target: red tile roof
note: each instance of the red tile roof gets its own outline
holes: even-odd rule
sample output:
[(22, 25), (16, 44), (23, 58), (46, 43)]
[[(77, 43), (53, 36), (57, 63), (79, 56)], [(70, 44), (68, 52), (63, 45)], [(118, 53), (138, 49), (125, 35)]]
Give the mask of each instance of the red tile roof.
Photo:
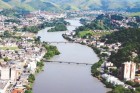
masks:
[(14, 93), (24, 93), (24, 90), (22, 89), (15, 89), (11, 92)]

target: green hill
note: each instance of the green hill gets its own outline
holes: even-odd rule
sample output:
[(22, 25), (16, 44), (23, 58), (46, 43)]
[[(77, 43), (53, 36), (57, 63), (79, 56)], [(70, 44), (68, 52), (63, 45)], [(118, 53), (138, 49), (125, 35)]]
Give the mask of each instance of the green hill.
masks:
[(121, 1), (115, 0), (0, 0), (0, 8), (21, 8), (32, 11), (35, 10), (40, 10), (38, 9), (43, 10), (51, 11), (66, 10), (91, 10), (96, 9), (113, 10), (119, 10), (136, 11), (140, 11), (140, 0), (119, 0)]
[(12, 6), (1, 0), (0, 1), (0, 7), (1, 9), (6, 8), (12, 8)]
[[(45, 2), (40, 0), (3, 0), (2, 2), (6, 3), (8, 5), (12, 7), (7, 7), (7, 8), (10, 8), (13, 7), (13, 8), (21, 8), (26, 10), (29, 10), (29, 11), (34, 11), (34, 10), (48, 10), (48, 11), (57, 10), (60, 8), (56, 6), (56, 5), (50, 2)], [(6, 6), (2, 4), (3, 6), (5, 6), (5, 7), (2, 8), (6, 8)], [(0, 3), (1, 4), (1, 2)]]

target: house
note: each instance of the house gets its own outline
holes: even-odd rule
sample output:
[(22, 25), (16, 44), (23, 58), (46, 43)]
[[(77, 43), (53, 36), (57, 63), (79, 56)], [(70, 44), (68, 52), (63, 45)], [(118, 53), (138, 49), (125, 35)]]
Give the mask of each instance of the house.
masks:
[(96, 44), (97, 48), (101, 48), (100, 47), (105, 45), (105, 43), (103, 42), (96, 42)]
[(105, 79), (106, 79), (107, 82), (109, 82), (114, 85), (120, 85), (124, 86), (124, 83), (117, 78), (111, 75), (105, 74), (104, 73), (101, 77)]
[(12, 93), (24, 93), (24, 89), (20, 88), (17, 88), (13, 89)]
[(120, 74), (120, 79), (127, 80), (134, 80), (135, 79), (136, 67), (136, 63), (132, 62), (124, 62), (121, 67), (120, 69), (120, 73), (119, 76)]
[(111, 62), (104, 62), (104, 66), (105, 68), (110, 67), (114, 66), (113, 65), (113, 63)]
[(0, 80), (0, 93), (6, 93), (6, 91), (8, 88), (10, 84), (10, 81), (8, 80)]
[(28, 67), (32, 73), (35, 73), (37, 65), (38, 64), (34, 61), (30, 61), (28, 65)]
[(18, 77), (18, 72), (15, 66), (7, 64), (8, 63), (1, 63), (0, 68), (0, 79), (3, 80), (7, 80), (16, 81), (16, 80)]

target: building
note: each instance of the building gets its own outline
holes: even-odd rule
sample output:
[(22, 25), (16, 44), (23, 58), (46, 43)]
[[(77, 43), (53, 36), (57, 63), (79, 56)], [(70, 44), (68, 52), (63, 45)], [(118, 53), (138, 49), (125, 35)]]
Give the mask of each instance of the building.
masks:
[(6, 80), (0, 80), (0, 93), (6, 93), (6, 91), (8, 88), (10, 84), (10, 81)]
[(13, 81), (17, 81), (16, 80), (18, 76), (18, 73), (16, 69), (17, 68), (10, 68), (10, 75), (9, 79)]
[(108, 69), (110, 71), (112, 69), (117, 69), (116, 65), (115, 67), (114, 64), (111, 62), (104, 62), (103, 67), (104, 68)]
[(6, 64), (1, 64), (0, 67), (0, 79), (3, 80), (10, 80), (15, 81), (17, 78), (17, 72), (15, 67), (11, 67)]
[(24, 89), (20, 88), (16, 88), (11, 92), (14, 93), (24, 93)]
[(136, 66), (136, 63), (131, 63), (130, 73), (131, 71), (130, 75), (130, 79), (135, 79)]
[(104, 66), (105, 68), (114, 66), (112, 62), (104, 62)]
[(126, 62), (122, 64), (120, 74), (121, 75), (120, 78), (124, 80), (131, 80), (135, 79), (136, 63), (132, 62)]
[(121, 81), (117, 78), (111, 75), (106, 74), (102, 74), (101, 77), (103, 78), (108, 82), (109, 82), (114, 85), (120, 85), (124, 86), (125, 85), (124, 82)]
[(38, 64), (34, 61), (31, 61), (30, 63), (29, 61), (28, 68), (31, 72), (31, 73), (35, 73), (37, 65)]
[(10, 75), (9, 76), (10, 71), (9, 67), (5, 66), (1, 66), (0, 69), (0, 79), (4, 80), (8, 80)]

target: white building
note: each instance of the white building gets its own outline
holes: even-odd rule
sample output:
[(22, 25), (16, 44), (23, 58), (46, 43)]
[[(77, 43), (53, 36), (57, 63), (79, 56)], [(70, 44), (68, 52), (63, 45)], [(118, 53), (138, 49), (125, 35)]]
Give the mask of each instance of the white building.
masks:
[(112, 67), (113, 65), (113, 63), (109, 62), (105, 62), (104, 65), (104, 67), (108, 68), (106, 67)]
[(18, 70), (17, 72), (16, 68), (11, 68), (10, 71), (11, 75), (10, 73), (10, 80), (15, 81), (16, 81), (16, 80), (18, 76)]
[(4, 80), (8, 80), (9, 79), (9, 75), (10, 71), (9, 67), (1, 67), (0, 70), (0, 79)]
[(124, 86), (124, 83), (117, 78), (111, 75), (105, 74), (104, 75), (103, 73), (102, 78), (106, 79), (107, 82), (109, 82), (114, 85), (120, 85)]
[(17, 73), (16, 68), (8, 66), (7, 64), (3, 65), (0, 65), (0, 79), (3, 80), (8, 80), (15, 81), (17, 78)]
[(105, 43), (103, 42), (97, 42), (96, 45), (99, 49), (100, 47), (105, 45)]
[(31, 61), (30, 63), (29, 61), (28, 68), (32, 73), (35, 73), (37, 65), (35, 64), (38, 64), (34, 61)]
[(6, 91), (10, 84), (10, 81), (2, 80), (0, 80), (0, 93), (6, 93)]
[(121, 78), (127, 80), (131, 80), (135, 79), (136, 63), (132, 62), (126, 62), (122, 64), (121, 71)]

